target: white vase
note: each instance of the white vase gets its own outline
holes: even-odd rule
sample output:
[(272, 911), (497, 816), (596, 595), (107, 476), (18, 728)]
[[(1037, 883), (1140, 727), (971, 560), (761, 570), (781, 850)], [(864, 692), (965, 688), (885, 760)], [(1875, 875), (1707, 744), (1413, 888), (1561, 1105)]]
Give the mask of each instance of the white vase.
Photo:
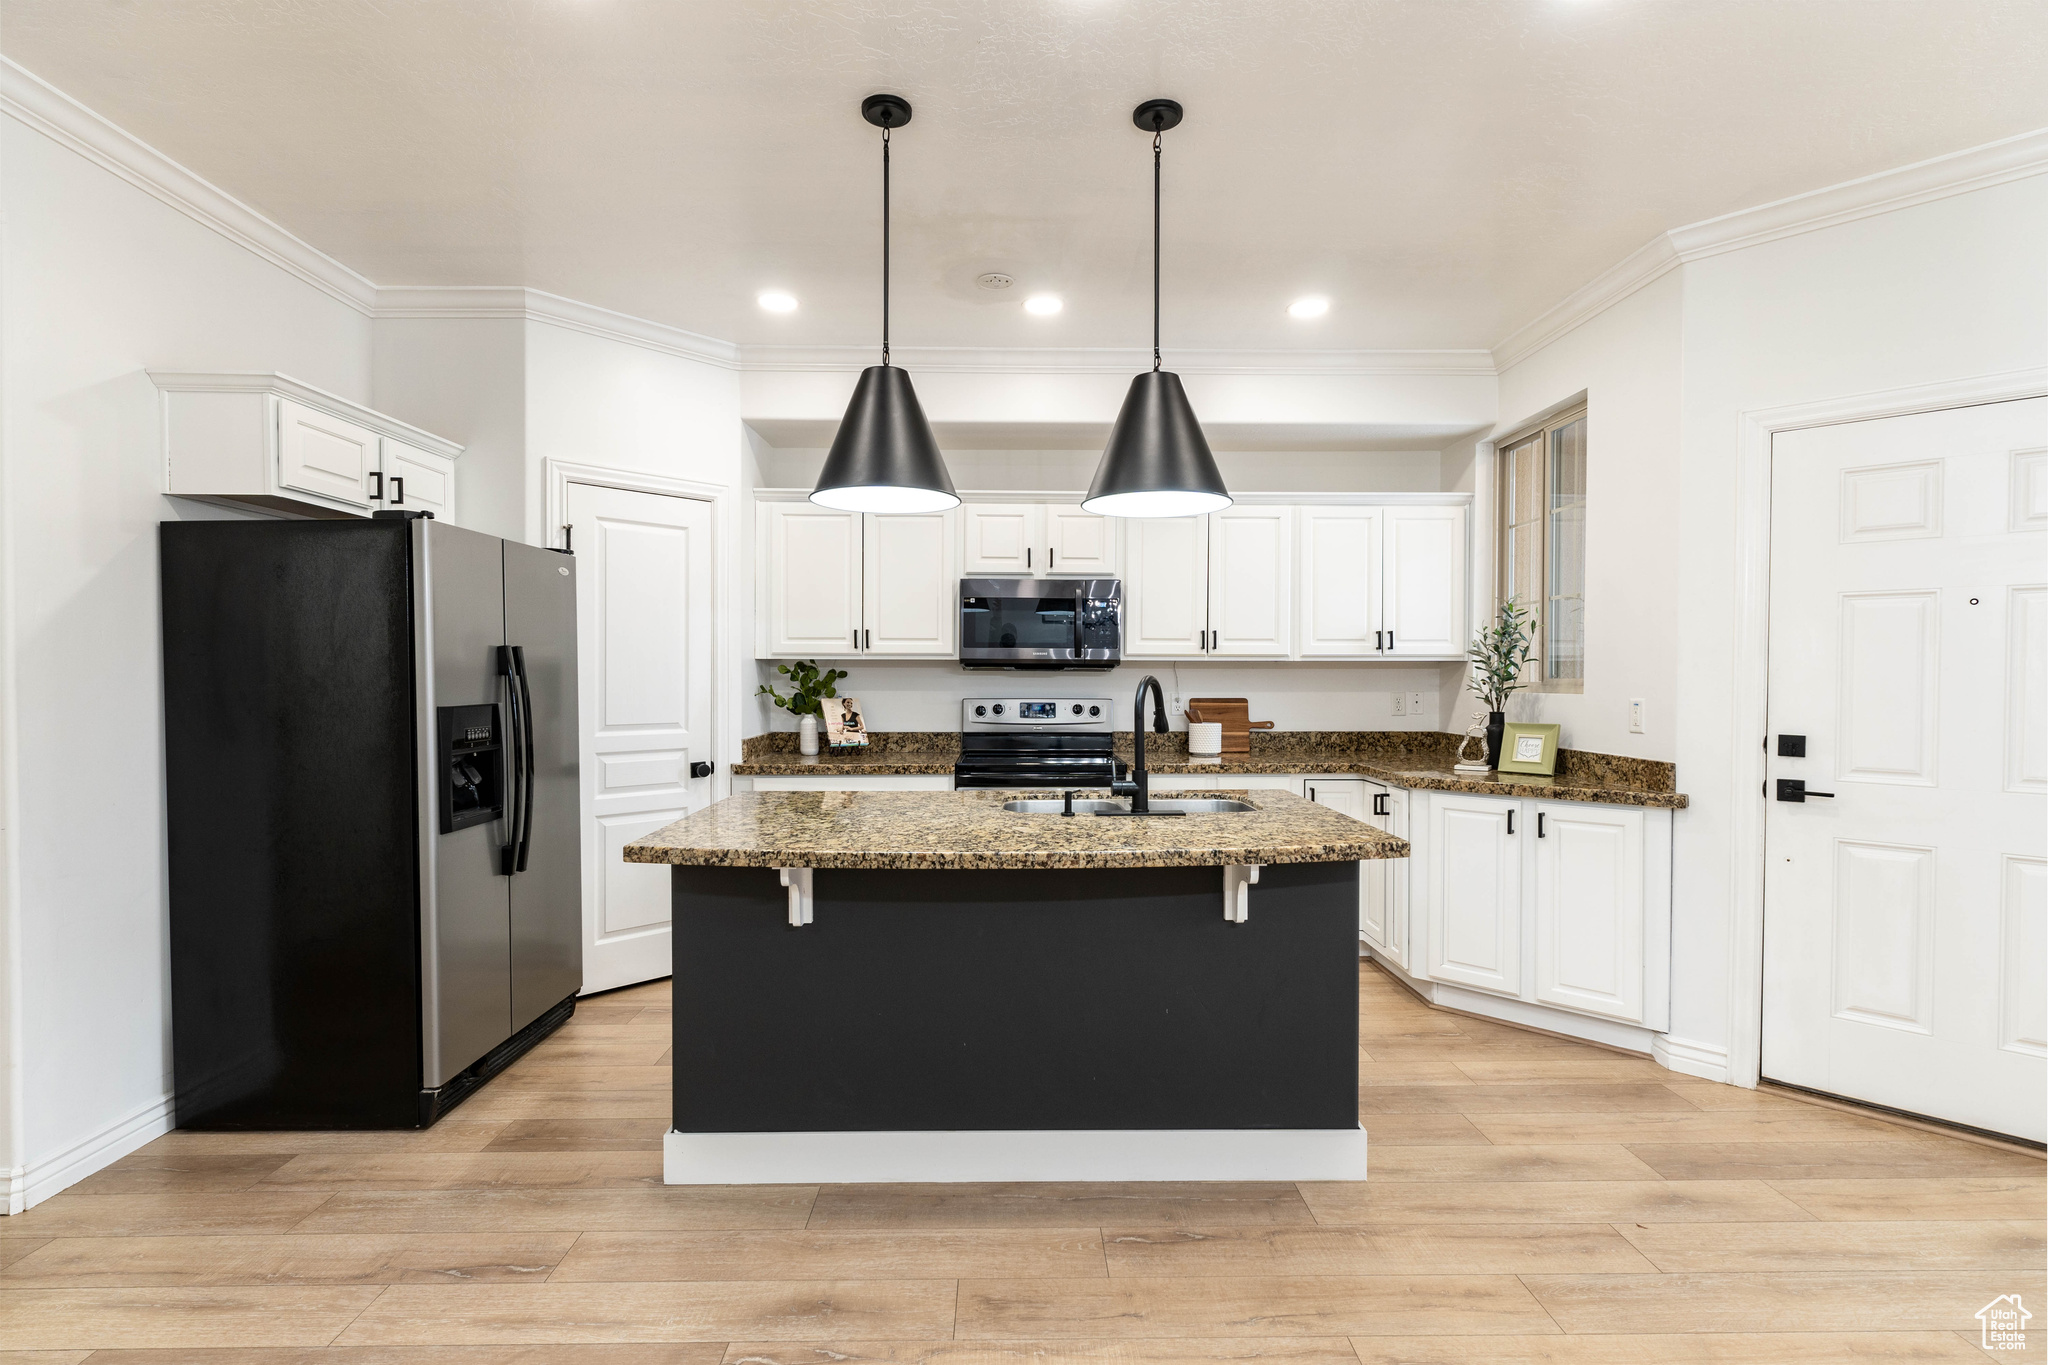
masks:
[(806, 714), (800, 717), (798, 729), (800, 753), (805, 756), (816, 756), (819, 751), (818, 737), (819, 733), (818, 718), (813, 715)]

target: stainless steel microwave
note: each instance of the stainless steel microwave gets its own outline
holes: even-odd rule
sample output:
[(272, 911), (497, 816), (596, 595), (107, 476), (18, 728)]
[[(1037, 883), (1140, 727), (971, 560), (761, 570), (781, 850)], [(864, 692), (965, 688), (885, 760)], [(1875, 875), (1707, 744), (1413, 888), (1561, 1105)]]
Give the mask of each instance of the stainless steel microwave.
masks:
[(964, 667), (1033, 670), (1108, 670), (1121, 663), (1121, 582), (1116, 579), (1014, 578), (968, 578), (960, 580), (959, 658)]

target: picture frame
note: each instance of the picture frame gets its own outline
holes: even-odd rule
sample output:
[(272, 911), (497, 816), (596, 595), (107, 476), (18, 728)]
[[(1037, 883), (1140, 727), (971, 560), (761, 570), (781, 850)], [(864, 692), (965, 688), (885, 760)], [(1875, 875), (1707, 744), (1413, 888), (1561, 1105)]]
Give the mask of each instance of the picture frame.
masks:
[(1533, 723), (1509, 722), (1504, 726), (1497, 770), (1501, 772), (1549, 776), (1555, 773), (1561, 725), (1554, 723)]
[(826, 729), (828, 745), (834, 749), (864, 747), (870, 743), (859, 698), (839, 696), (819, 699)]

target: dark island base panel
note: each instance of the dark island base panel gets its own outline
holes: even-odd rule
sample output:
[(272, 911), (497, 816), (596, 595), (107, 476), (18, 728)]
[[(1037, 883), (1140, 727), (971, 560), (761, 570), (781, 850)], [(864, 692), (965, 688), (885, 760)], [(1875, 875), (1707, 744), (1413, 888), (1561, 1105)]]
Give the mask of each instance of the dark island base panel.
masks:
[(790, 927), (786, 894), (774, 869), (675, 868), (674, 1121), (677, 1134), (1017, 1130), (1346, 1130), (1357, 1135), (1357, 869), (1354, 862), (1267, 865), (1251, 895), (1247, 922), (1225, 921), (1220, 867), (994, 871), (816, 870), (813, 923)]

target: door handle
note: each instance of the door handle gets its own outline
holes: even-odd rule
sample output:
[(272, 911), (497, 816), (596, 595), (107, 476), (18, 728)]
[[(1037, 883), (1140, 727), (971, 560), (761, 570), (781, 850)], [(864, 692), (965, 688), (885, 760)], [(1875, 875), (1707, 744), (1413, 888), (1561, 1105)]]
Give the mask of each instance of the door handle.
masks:
[(1507, 834), (1511, 836), (1515, 834), (1514, 821), (1514, 811), (1511, 807), (1507, 812)]
[(381, 470), (372, 470), (368, 476), (375, 481), (373, 488), (369, 495), (369, 500), (378, 501), (383, 499), (383, 475)]
[(1389, 628), (1386, 632), (1386, 650), (1391, 651), (1394, 649), (1395, 639), (1394, 631)]
[(510, 650), (517, 677), (517, 686), (523, 702), (524, 733), (523, 738), (524, 762), (526, 774), (520, 837), (515, 870), (520, 873), (527, 870), (530, 852), (537, 773), (536, 763), (533, 703), (522, 647), (512, 646)]
[(1049, 546), (1048, 553), (1048, 568), (1050, 569), (1056, 566), (1056, 549)]
[(1777, 779), (1775, 800), (1782, 802), (1802, 803), (1810, 798), (1822, 798), (1833, 799), (1837, 794), (1807, 790), (1804, 781), (1800, 779)]
[(689, 766), (689, 776), (694, 779), (711, 776), (715, 770), (715, 763), (708, 761), (694, 761)]
[(402, 476), (393, 476), (389, 481), (393, 491), (390, 501), (394, 506), (403, 504), (403, 493), (404, 481)]
[(872, 634), (871, 630), (864, 630), (863, 635), (863, 650), (872, 650)]
[(1375, 630), (1375, 650), (1379, 651), (1384, 649), (1384, 636), (1385, 632), (1382, 630)]
[(1314, 786), (1310, 786), (1308, 789), (1308, 799), (1312, 802), (1316, 802), (1316, 795)]
[(1545, 813), (1539, 811), (1537, 833), (1539, 839), (1547, 837), (1545, 830)]
[(565, 524), (561, 527), (563, 535), (563, 551), (567, 553), (573, 553), (573, 524)]
[(523, 729), (523, 709), (514, 660), (510, 648), (501, 645), (498, 649), (498, 673), (507, 680), (511, 731), (503, 746), (511, 761), (512, 787), (504, 806), (509, 838), (500, 851), (500, 875), (511, 876), (517, 871), (522, 793), (528, 782), (524, 753), (520, 740)]
[(1031, 548), (1027, 546), (1027, 569), (1032, 568), (1032, 556), (1033, 552)]

